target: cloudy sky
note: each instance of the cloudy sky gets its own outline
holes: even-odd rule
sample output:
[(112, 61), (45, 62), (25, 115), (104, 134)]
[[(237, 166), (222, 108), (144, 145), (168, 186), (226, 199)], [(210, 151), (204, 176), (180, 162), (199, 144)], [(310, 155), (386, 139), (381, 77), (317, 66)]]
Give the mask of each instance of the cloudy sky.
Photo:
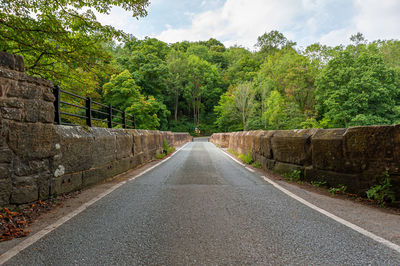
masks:
[(329, 45), (347, 44), (350, 35), (360, 32), (370, 41), (378, 39), (400, 39), (400, 0), (151, 0), (147, 17), (138, 20), (131, 17), (129, 13), (119, 8), (114, 8), (109, 16), (102, 15), (97, 17), (103, 24), (109, 24), (142, 39), (146, 36), (155, 37), (168, 43), (186, 40), (190, 41), (207, 40), (211, 37), (221, 41), (227, 46), (238, 45), (253, 49), (258, 36), (273, 30), (277, 30), (283, 33), (287, 38), (297, 42), (300, 48), (316, 42)]

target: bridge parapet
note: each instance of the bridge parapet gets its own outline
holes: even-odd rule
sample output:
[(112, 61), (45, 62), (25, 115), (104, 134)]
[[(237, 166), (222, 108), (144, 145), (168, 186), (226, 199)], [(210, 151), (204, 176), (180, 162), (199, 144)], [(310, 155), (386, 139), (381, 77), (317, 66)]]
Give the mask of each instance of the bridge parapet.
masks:
[(397, 199), (400, 199), (400, 125), (389, 125), (387, 126), (370, 126), (352, 127), (345, 129), (311, 129), (289, 130), (253, 131), (222, 133), (216, 133), (211, 136), (210, 141), (223, 148), (229, 148), (239, 153), (252, 153), (254, 160), (259, 162), (262, 168), (280, 173), (290, 173), (294, 170), (300, 170), (304, 179), (310, 181), (327, 181), (330, 186), (346, 185), (349, 192), (363, 194), (372, 186), (382, 181), (386, 173), (390, 175), (391, 183)]
[(24, 69), (24, 63), (22, 57), (0, 52), (0, 206), (26, 203), (41, 199), (47, 199), (53, 195), (73, 191), (99, 182), (152, 160), (157, 151), (163, 150), (163, 141), (167, 140), (170, 145), (178, 146), (193, 139), (188, 133), (179, 133), (144, 130), (133, 130), (98, 128), (83, 128), (79, 126), (66, 126), (54, 125), (54, 97), (52, 92), (53, 84), (47, 80), (26, 76)]

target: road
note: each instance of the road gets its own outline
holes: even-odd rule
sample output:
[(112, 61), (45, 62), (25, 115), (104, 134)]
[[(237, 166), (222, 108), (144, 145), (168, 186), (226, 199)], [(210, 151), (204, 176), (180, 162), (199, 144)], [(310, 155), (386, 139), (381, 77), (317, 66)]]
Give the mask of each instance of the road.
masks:
[(92, 205), (9, 260), (5, 265), (148, 265), (161, 264), (166, 265), (213, 264), (290, 265), (294, 264), (309, 265), (350, 265), (357, 264), (400, 265), (400, 253), (381, 244), (333, 220), (289, 197), (266, 182), (256, 173), (250, 172), (235, 162), (211, 143), (197, 141), (186, 145), (170, 159), (134, 180), (125, 184)]

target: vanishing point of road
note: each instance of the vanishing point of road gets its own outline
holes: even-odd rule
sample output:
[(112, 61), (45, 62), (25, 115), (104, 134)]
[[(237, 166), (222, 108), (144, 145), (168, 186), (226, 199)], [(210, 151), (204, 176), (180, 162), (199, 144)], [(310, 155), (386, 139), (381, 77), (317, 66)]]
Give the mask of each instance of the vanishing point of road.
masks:
[(283, 193), (262, 179), (257, 173), (253, 173), (235, 162), (213, 144), (200, 139), (186, 145), (168, 160), (137, 178), (121, 186), (16, 255), (6, 262), (6, 265), (206, 265), (212, 264), (289, 265), (295, 264), (306, 265), (400, 265), (400, 253), (365, 236), (306, 206)]

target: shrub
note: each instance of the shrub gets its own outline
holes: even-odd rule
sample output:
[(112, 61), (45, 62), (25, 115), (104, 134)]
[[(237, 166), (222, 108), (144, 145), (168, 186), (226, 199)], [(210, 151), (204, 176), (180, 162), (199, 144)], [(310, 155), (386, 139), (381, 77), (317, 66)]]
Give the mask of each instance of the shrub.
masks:
[(391, 201), (391, 202), (395, 201), (395, 195), (393, 191), (391, 189), (392, 185), (390, 184), (390, 180), (389, 175), (386, 171), (384, 174), (385, 175), (385, 179), (379, 184), (372, 187), (366, 192), (368, 199), (372, 199), (376, 201), (382, 206), (384, 206), (386, 201), (387, 202)]
[(299, 170), (293, 170), (292, 172), (288, 173), (284, 173), (283, 175), (284, 179), (290, 182), (299, 182), (301, 179), (301, 171)]
[(247, 164), (251, 164), (254, 161), (252, 156), (251, 152), (249, 152), (245, 155), (246, 154), (239, 154), (238, 157), (241, 161)]

